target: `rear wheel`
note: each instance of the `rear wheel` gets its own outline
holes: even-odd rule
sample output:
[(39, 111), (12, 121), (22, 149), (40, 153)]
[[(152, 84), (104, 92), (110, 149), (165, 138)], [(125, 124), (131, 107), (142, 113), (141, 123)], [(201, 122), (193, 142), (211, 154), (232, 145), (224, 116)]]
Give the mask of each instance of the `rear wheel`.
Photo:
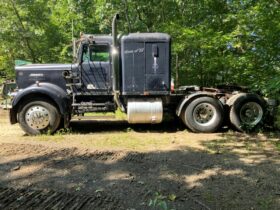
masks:
[(230, 121), (231, 123), (237, 130), (242, 131), (249, 131), (253, 129), (259, 125), (263, 120), (265, 112), (265, 102), (263, 99), (256, 95), (252, 94), (241, 94), (233, 103), (233, 104), (230, 109)]
[(183, 113), (182, 118), (187, 127), (189, 127), (192, 131), (197, 132), (202, 132), (206, 133), (213, 132), (217, 131), (221, 126), (223, 122), (224, 111), (223, 108), (222, 104), (216, 99), (209, 97), (201, 97), (194, 100), (188, 105), (187, 105), (183, 111)]
[(18, 120), (21, 127), (28, 135), (36, 135), (40, 134), (49, 133), (51, 134), (55, 132), (59, 126), (61, 120), (61, 116), (59, 112), (55, 106), (50, 102), (45, 100), (33, 100), (35, 101), (30, 101), (26, 103), (21, 107), (19, 112), (18, 115)]

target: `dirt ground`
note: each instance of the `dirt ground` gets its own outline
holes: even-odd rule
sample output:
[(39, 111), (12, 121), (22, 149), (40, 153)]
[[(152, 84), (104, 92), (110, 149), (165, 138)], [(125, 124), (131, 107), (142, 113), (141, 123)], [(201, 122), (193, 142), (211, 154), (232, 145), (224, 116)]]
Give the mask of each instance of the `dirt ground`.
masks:
[(178, 123), (170, 122), (159, 125), (137, 126), (132, 126), (122, 121), (106, 122), (96, 120), (89, 122), (78, 121), (71, 124), (72, 131), (62, 131), (52, 136), (45, 135), (36, 137), (25, 136), (18, 125), (9, 125), (7, 111), (0, 110), (0, 209), (136, 209), (177, 209), (280, 209), (280, 133), (249, 134), (243, 134), (225, 130), (224, 132), (212, 134), (195, 134), (188, 131)]

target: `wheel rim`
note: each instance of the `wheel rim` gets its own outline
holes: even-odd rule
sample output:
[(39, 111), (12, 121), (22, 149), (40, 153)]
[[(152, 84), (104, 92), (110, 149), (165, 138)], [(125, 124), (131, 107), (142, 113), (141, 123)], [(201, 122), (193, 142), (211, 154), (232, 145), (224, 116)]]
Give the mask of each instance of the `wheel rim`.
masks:
[(254, 102), (248, 102), (241, 107), (240, 112), (240, 118), (242, 122), (248, 125), (252, 125), (252, 126), (256, 125), (262, 120), (263, 114), (263, 110), (261, 106), (258, 103)]
[(208, 103), (201, 103), (196, 106), (193, 112), (193, 118), (195, 122), (196, 123), (202, 126), (208, 126), (214, 122), (217, 116), (217, 112), (215, 108), (212, 104)]
[(47, 127), (49, 125), (50, 121), (50, 116), (49, 112), (46, 108), (42, 106), (36, 105), (37, 106), (33, 106), (28, 109), (25, 115), (25, 120), (28, 125), (29, 126), (34, 129), (43, 129)]

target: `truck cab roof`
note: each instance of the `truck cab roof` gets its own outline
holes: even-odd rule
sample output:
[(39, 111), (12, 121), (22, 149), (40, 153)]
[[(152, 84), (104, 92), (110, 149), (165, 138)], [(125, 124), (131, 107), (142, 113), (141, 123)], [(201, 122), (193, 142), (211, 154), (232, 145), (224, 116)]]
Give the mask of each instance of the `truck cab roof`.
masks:
[(107, 44), (111, 45), (113, 40), (112, 36), (110, 35), (103, 35), (87, 34), (82, 34), (81, 37), (81, 41), (91, 40), (98, 44)]
[(153, 33), (131, 33), (123, 37), (122, 39), (128, 41), (135, 41), (135, 40), (143, 42), (169, 42), (171, 38), (170, 35), (169, 35), (165, 33), (160, 33), (157, 32)]

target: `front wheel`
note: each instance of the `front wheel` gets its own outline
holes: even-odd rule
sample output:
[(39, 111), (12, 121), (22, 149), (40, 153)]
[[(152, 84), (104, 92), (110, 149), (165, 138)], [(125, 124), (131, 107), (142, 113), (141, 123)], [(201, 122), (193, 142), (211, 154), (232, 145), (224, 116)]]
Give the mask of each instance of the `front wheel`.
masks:
[(216, 99), (209, 97), (205, 96), (207, 97), (202, 97), (195, 99), (188, 105), (187, 105), (183, 111), (182, 119), (186, 126), (190, 128), (191, 130), (195, 132), (199, 132), (208, 133), (217, 131), (221, 126), (222, 125), (224, 116), (224, 112), (222, 104)]
[(48, 133), (52, 134), (56, 131), (60, 123), (61, 119), (61, 115), (60, 115), (58, 110), (51, 102), (43, 100), (36, 100), (25, 103), (21, 108), (18, 114), (18, 120), (21, 127), (28, 135), (35, 135)]

